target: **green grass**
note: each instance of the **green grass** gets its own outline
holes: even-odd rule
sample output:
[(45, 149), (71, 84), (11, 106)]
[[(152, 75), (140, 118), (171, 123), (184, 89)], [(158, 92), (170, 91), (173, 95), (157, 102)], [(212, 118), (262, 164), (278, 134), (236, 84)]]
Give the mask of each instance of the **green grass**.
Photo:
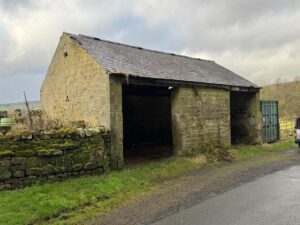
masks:
[[(102, 215), (114, 208), (131, 199), (137, 198), (142, 194), (151, 190), (156, 191), (159, 186), (158, 183), (172, 177), (180, 175), (203, 167), (205, 163), (202, 156), (191, 158), (177, 158), (175, 157), (128, 168), (121, 171), (113, 171), (107, 175), (97, 176), (90, 176), (71, 179), (58, 183), (32, 186), (21, 190), (9, 191), (0, 192), (0, 224), (14, 225), (33, 224), (82, 224), (91, 219)], [(235, 146), (230, 152), (235, 156), (235, 160), (245, 160), (261, 154), (267, 154), (281, 151), (296, 146), (291, 139), (284, 142), (280, 142), (255, 146)]]
[(296, 147), (296, 144), (295, 144), (293, 139), (290, 138), (290, 139), (283, 141), (276, 142), (271, 144), (253, 145), (241, 145), (235, 146), (230, 150), (231, 152), (234, 156), (235, 160), (246, 160), (250, 158), (258, 155), (272, 153), (277, 152), (291, 148)]
[(52, 217), (58, 217), (59, 219), (52, 221), (51, 224), (73, 224), (77, 222), (81, 222), (94, 215), (104, 213), (123, 202), (130, 199), (147, 190), (154, 187), (157, 181), (182, 174), (188, 171), (195, 170), (203, 165), (203, 161), (199, 161), (187, 158), (171, 158), (168, 159), (126, 169), (122, 171), (115, 171), (103, 176), (92, 176), (70, 179), (66, 181), (59, 183), (32, 186), (21, 190), (0, 192), (0, 224), (29, 224), (34, 222), (38, 224), (45, 222)]

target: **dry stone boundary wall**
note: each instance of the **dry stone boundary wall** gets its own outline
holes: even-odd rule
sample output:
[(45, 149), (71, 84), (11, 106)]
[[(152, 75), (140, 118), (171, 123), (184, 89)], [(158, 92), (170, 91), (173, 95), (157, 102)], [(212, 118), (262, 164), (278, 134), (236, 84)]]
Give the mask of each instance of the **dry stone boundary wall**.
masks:
[(62, 129), (48, 132), (22, 132), (0, 136), (0, 190), (8, 190), (25, 187), (32, 184), (59, 181), (71, 177), (87, 174), (101, 174), (109, 170), (110, 166), (110, 157), (109, 153), (110, 145), (110, 133), (102, 131), (98, 132), (90, 131), (82, 129)]

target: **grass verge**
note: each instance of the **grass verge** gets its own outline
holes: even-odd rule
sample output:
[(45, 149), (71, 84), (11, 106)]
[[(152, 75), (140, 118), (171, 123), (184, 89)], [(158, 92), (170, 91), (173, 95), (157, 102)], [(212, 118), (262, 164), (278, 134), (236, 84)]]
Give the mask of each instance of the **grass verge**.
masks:
[[(92, 176), (76, 178), (59, 183), (48, 184), (32, 186), (21, 190), (0, 192), (0, 224), (14, 225), (33, 224), (82, 224), (86, 221), (105, 213), (131, 199), (139, 197), (144, 192), (158, 188), (158, 182), (201, 168), (207, 163), (201, 156), (192, 158), (178, 158), (174, 157), (129, 168), (119, 171), (113, 171), (107, 175), (99, 176)], [(254, 156), (278, 152), (296, 146), (291, 139), (284, 142), (280, 142), (255, 146), (235, 146), (229, 151), (235, 156), (235, 160), (247, 160)]]
[(170, 158), (164, 160), (150, 163), (146, 165), (138, 166), (120, 171), (113, 171), (107, 175), (99, 176), (90, 176), (71, 179), (58, 183), (31, 186), (21, 190), (0, 192), (0, 224), (14, 225), (21, 224), (39, 224), (46, 223), (49, 219), (58, 218), (50, 224), (74, 224), (82, 222), (94, 215), (104, 213), (108, 211), (112, 208), (128, 200), (149, 189), (154, 187), (156, 182), (167, 178), (177, 176), (184, 173), (201, 167), (205, 162), (189, 158)]
[(291, 138), (284, 141), (281, 141), (270, 144), (254, 145), (237, 145), (233, 147), (230, 151), (232, 155), (234, 155), (235, 160), (246, 160), (257, 155), (262, 155), (272, 153), (280, 152), (280, 151), (296, 147), (296, 146), (293, 139)]

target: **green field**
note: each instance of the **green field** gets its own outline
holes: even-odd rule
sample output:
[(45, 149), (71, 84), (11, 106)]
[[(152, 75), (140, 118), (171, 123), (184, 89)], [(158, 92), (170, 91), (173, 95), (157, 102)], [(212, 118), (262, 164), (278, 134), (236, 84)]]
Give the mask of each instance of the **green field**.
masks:
[[(7, 110), (12, 110), (17, 109), (26, 110), (25, 102), (20, 102), (18, 103), (2, 104), (0, 104), (0, 111)], [(40, 109), (40, 101), (30, 101), (29, 104), (30, 109)]]

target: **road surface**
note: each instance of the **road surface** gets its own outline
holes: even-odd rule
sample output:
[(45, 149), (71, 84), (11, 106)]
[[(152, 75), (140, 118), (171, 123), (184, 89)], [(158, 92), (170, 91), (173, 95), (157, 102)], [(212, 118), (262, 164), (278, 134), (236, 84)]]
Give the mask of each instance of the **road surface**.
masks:
[(285, 170), (279, 171), (233, 189), (224, 193), (208, 199), (196, 205), (182, 210), (175, 214), (168, 216), (152, 224), (154, 225), (265, 225), (269, 224), (276, 225), (300, 225), (300, 166), (297, 165)]

